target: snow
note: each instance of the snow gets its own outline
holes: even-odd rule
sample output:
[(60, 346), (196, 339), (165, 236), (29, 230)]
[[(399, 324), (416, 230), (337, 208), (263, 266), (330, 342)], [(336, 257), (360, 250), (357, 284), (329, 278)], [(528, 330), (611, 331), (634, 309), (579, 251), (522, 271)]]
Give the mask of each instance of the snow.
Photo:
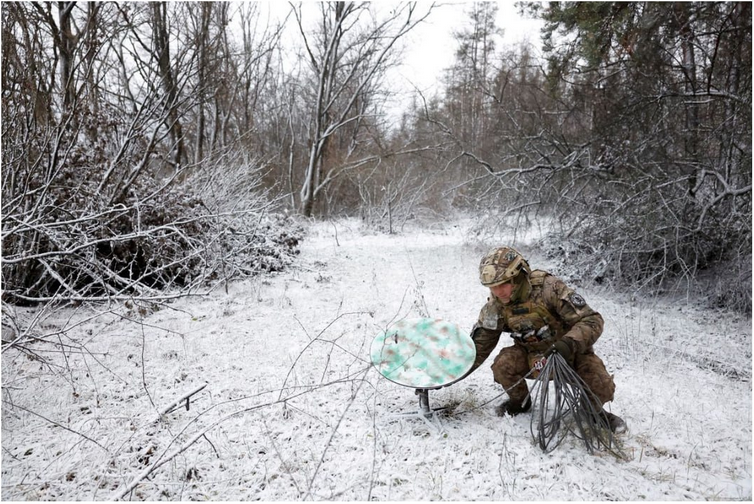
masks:
[[(354, 220), (310, 223), (297, 264), (287, 271), (230, 284), (205, 298), (192, 297), (161, 305), (79, 306), (45, 312), (39, 335), (70, 346), (64, 356), (51, 345), (35, 346), (46, 363), (9, 349), (2, 354), (2, 498), (8, 500), (106, 500), (123, 495), (134, 500), (500, 500), (651, 500), (752, 499), (751, 318), (668, 301), (638, 299), (592, 288), (578, 290), (605, 319), (605, 331), (595, 347), (617, 382), (616, 398), (607, 408), (626, 419), (630, 431), (620, 438), (629, 459), (621, 462), (608, 453), (589, 454), (581, 441), (569, 438), (553, 452), (544, 454), (532, 440), (529, 415), (500, 418), (493, 413), (502, 396), (487, 363), (462, 382), (430, 393), (431, 406), (454, 406), (450, 413), (426, 419), (414, 414), (419, 404), (413, 390), (385, 380), (369, 365), (369, 344), (389, 323), (405, 317), (434, 316), (471, 328), (488, 293), (477, 281), (478, 260), (492, 246), (511, 239), (499, 233), (481, 239), (471, 231), (474, 219), (458, 219), (440, 224), (408, 227), (399, 235), (374, 234)], [(516, 241), (534, 268), (553, 268), (536, 246), (538, 233)], [(182, 406), (156, 422), (160, 409), (205, 383), (207, 387), (190, 398), (190, 410)], [(34, 312), (18, 308), (18, 316), (29, 319)], [(504, 334), (496, 351), (510, 343)]]

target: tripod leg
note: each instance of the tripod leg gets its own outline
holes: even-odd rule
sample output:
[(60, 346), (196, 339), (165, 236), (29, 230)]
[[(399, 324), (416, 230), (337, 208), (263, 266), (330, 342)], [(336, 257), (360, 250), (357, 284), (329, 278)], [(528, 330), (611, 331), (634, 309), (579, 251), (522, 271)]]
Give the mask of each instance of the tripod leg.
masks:
[(426, 416), (430, 414), (431, 412), (429, 405), (428, 389), (416, 389), (415, 394), (419, 396), (419, 404), (421, 412)]

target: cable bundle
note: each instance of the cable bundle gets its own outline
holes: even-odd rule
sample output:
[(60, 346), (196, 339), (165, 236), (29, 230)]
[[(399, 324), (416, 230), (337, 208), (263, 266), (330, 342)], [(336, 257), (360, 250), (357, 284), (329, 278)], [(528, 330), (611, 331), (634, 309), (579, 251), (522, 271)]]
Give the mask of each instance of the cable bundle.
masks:
[[(603, 448), (619, 458), (625, 458), (610, 429), (606, 419), (590, 399), (595, 396), (588, 387), (562, 357), (556, 352), (548, 357), (534, 384), (537, 389), (536, 395), (532, 397), (534, 409), (531, 419), (531, 434), (545, 453), (555, 450), (569, 432), (585, 442), (587, 450), (591, 453), (598, 449)], [(554, 398), (550, 402), (550, 379), (553, 383)], [(561, 432), (561, 427), (567, 428)]]

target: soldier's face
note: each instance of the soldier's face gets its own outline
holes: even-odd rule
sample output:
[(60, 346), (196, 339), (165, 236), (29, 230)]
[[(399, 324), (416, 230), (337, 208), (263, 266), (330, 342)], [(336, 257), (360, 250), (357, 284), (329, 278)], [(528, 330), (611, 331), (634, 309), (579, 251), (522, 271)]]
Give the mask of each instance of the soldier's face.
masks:
[(503, 284), (492, 287), (490, 287), (490, 290), (494, 296), (496, 296), (502, 302), (506, 304), (509, 302), (513, 291), (513, 282), (508, 282)]

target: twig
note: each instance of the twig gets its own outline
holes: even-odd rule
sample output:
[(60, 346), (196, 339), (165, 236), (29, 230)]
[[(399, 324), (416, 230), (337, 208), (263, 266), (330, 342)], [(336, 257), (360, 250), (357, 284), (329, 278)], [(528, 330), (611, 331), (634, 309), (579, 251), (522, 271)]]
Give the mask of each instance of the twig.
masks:
[(314, 339), (311, 339), (298, 355), (289, 369), (281, 386), (280, 393), (278, 399), (282, 399), (282, 394), (286, 388), (286, 384), (297, 363), (306, 351), (314, 342), (319, 341), (320, 336), (336, 322), (341, 318), (350, 315), (364, 314), (369, 312), (358, 311), (360, 312), (349, 312), (340, 314), (325, 326)]
[(109, 450), (104, 446), (95, 440), (81, 433), (63, 425), (50, 419), (49, 419), (42, 415), (24, 407), (16, 404), (12, 407), (20, 409), (28, 413), (38, 417), (46, 421), (55, 426), (77, 435), (95, 444), (109, 454)]
[(335, 238), (336, 244), (339, 248), (340, 244), (338, 238), (337, 228), (334, 222), (331, 222), (332, 225), (335, 231)]
[(421, 309), (423, 308), (423, 313), (419, 313), (424, 317), (430, 317), (429, 310), (421, 288), (421, 284), (418, 279), (412, 263), (410, 255), (406, 249), (407, 257), (414, 281), (416, 285), (416, 291), (419, 297), (422, 306), (418, 307)]
[(214, 445), (206, 435), (205, 433), (203, 436), (205, 440), (209, 443), (216, 455), (219, 460), (221, 458), (219, 453)]
[(280, 461), (283, 468), (290, 478), (300, 497), (302, 492), (300, 486), (299, 488), (298, 480), (294, 477), (293, 472), (281, 453), (277, 443), (275, 441), (274, 437), (272, 437), (269, 429), (265, 421), (264, 425), (266, 433), (269, 437), (271, 445), (276, 455)]
[[(311, 494), (315, 479), (324, 461), (325, 456), (332, 443), (332, 441), (347, 413), (355, 401), (355, 396), (361, 388), (365, 382), (363, 376), (358, 387), (352, 396), (334, 428), (332, 431), (310, 480), (306, 495), (305, 495), (303, 500), (306, 500)], [(364, 371), (364, 377), (372, 369), (368, 368)]]

